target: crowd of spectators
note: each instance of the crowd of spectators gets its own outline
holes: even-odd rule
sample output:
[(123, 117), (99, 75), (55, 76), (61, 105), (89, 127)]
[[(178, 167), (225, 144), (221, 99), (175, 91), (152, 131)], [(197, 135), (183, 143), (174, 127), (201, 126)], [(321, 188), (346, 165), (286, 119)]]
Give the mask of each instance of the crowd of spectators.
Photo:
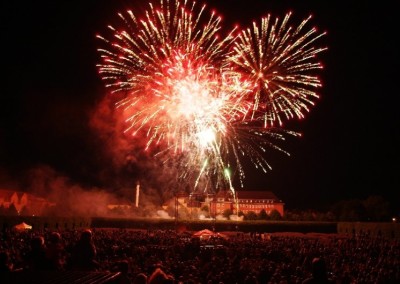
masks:
[(4, 273), (16, 273), (27, 270), (45, 270), (112, 271), (120, 271), (119, 283), (128, 284), (142, 283), (209, 284), (225, 284), (244, 283), (249, 284), (280, 283), (400, 283), (400, 240), (362, 235), (319, 237), (304, 237), (285, 235), (232, 233), (229, 237), (193, 238), (191, 234), (167, 230), (92, 229), (88, 230), (40, 231), (22, 231), (4, 230), (0, 236), (0, 270)]

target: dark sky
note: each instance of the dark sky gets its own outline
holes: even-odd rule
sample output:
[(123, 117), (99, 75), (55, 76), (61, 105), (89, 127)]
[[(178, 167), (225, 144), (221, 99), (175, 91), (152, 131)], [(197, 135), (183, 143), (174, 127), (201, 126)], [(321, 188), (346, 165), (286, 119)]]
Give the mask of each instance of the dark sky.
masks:
[[(289, 11), (302, 18), (313, 15), (312, 23), (328, 33), (323, 42), (329, 49), (320, 57), (325, 67), (320, 76), (324, 85), (319, 91), (321, 97), (304, 120), (289, 123), (302, 133), (302, 138), (288, 141), (287, 148), (292, 155), (272, 154), (270, 163), (274, 169), (265, 175), (250, 169), (245, 188), (271, 190), (285, 202), (288, 208), (321, 208), (339, 200), (356, 198), (364, 199), (371, 195), (380, 195), (391, 202), (395, 211), (399, 213), (399, 176), (397, 170), (399, 159), (398, 147), (399, 143), (398, 76), (399, 57), (397, 39), (398, 16), (393, 1), (355, 1), (323, 1), (219, 0), (207, 2), (224, 16), (223, 25), (229, 30), (235, 23), (245, 26), (270, 12), (273, 16), (282, 16)], [(46, 166), (80, 184), (113, 188), (112, 181), (122, 179), (117, 175), (142, 174), (136, 166), (113, 171), (105, 170), (112, 164), (106, 148), (107, 134), (100, 135), (90, 127), (91, 117), (106, 93), (95, 66), (99, 61), (95, 34), (104, 32), (108, 24), (117, 18), (117, 13), (140, 5), (146, 7), (146, 1), (106, 0), (39, 1), (1, 1), (2, 72), (0, 150), (0, 187), (22, 187), (30, 170), (36, 167)], [(135, 176), (128, 180), (133, 184)]]

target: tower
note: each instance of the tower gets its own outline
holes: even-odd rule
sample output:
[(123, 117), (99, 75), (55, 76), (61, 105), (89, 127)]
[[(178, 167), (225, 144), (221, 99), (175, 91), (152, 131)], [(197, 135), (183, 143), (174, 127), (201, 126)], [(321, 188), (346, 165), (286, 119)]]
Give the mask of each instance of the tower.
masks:
[(141, 183), (137, 182), (136, 187), (136, 194), (135, 203), (135, 207), (138, 208), (139, 204), (139, 198), (140, 188), (140, 184)]

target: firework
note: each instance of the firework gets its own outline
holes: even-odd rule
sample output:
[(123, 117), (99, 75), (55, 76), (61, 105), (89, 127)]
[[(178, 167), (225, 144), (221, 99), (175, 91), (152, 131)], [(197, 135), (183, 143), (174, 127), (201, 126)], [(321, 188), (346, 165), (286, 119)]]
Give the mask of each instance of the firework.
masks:
[(325, 35), (325, 33), (318, 33), (315, 27), (308, 30), (306, 28), (311, 16), (301, 22), (300, 26), (294, 27), (290, 26), (291, 13), (287, 13), (281, 23), (277, 17), (274, 21), (270, 15), (262, 19), (259, 24), (254, 22), (252, 27), (242, 31), (234, 44), (235, 54), (230, 58), (240, 73), (245, 74), (248, 79), (253, 82), (254, 89), (251, 94), (254, 103), (252, 116), (264, 116), (264, 124), (273, 124), (276, 120), (282, 126), (282, 116), (287, 119), (295, 117), (304, 118), (304, 111), (309, 111), (309, 106), (314, 104), (314, 100), (319, 97), (315, 90), (322, 86), (316, 72), (324, 67), (316, 60), (316, 56), (327, 48), (318, 48), (313, 45), (319, 38)]
[(108, 26), (111, 33), (108, 37), (98, 35), (106, 47), (98, 49), (102, 60), (98, 66), (100, 75), (112, 92), (123, 93), (125, 98), (116, 102), (116, 107), (122, 109), (127, 122), (126, 133), (139, 137), (147, 137), (145, 150), (151, 150), (166, 163), (172, 159), (179, 160), (180, 179), (193, 180), (195, 188), (213, 181), (212, 189), (229, 187), (233, 191), (229, 169), (233, 169), (238, 174), (242, 187), (245, 173), (241, 160), (245, 158), (264, 171), (271, 169), (263, 154), (271, 148), (287, 153), (274, 142), (285, 139), (285, 134), (298, 135), (297, 133), (273, 127), (273, 122), (277, 120), (282, 124), (282, 113), (286, 118), (303, 117), (303, 112), (317, 95), (314, 89), (321, 85), (317, 77), (309, 73), (322, 67), (314, 58), (325, 49), (313, 47), (313, 43), (323, 34), (315, 35), (315, 29), (303, 33), (307, 20), (295, 29), (288, 27), (289, 13), (280, 25), (278, 19), (270, 25), (270, 17), (262, 19), (260, 26), (253, 24), (253, 28), (241, 31), (234, 28), (229, 34), (221, 36), (221, 17), (213, 12), (206, 16), (206, 6), (196, 6), (195, 2), (174, 0), (161, 0), (156, 4), (149, 3), (149, 7), (140, 17), (131, 11), (119, 15), (123, 27)]

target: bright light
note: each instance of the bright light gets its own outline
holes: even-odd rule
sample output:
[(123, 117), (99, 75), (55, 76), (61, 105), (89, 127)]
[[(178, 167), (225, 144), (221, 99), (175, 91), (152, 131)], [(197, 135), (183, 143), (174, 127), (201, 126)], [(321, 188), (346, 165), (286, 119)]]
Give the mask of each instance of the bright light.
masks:
[(199, 133), (198, 134), (199, 141), (201, 145), (201, 146), (205, 147), (211, 144), (215, 141), (215, 135), (214, 131), (211, 130), (213, 129), (207, 129)]

